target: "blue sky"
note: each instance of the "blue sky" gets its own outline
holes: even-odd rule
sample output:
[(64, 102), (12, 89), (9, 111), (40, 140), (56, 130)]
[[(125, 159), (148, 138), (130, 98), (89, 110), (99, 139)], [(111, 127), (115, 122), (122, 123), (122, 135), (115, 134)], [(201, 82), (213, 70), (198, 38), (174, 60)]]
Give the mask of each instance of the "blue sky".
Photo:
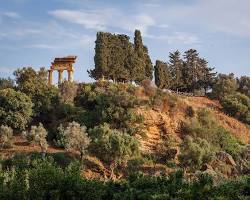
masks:
[(157, 59), (167, 61), (169, 52), (178, 49), (182, 52), (190, 48), (196, 48), (200, 53), (201, 57), (205, 57), (218, 72), (225, 73), (234, 72), (237, 76), (246, 75), (250, 76), (250, 0), (125, 0), (11, 0), (0, 0), (0, 77), (11, 76), (13, 71), (18, 67), (31, 66), (37, 69), (43, 66), (49, 69), (50, 63), (54, 57), (70, 55), (77, 55), (78, 59), (75, 65), (75, 81), (90, 81), (86, 70), (94, 67), (94, 42), (97, 31), (104, 31), (127, 34), (133, 39), (134, 29), (141, 29), (144, 42), (148, 47), (153, 63)]

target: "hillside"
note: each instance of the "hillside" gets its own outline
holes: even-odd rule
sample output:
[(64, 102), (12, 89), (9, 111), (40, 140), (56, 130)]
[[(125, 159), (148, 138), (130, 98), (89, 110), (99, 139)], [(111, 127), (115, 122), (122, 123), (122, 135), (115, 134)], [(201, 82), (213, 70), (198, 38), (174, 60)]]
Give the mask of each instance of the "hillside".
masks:
[[(180, 130), (180, 126), (182, 122), (187, 118), (185, 113), (188, 106), (192, 106), (195, 111), (205, 108), (211, 112), (213, 117), (215, 117), (219, 124), (220, 124), (244, 144), (250, 144), (250, 127), (234, 118), (227, 115), (221, 111), (221, 107), (218, 101), (210, 99), (206, 97), (194, 97), (178, 96), (178, 97), (174, 94), (177, 98), (174, 107), (172, 108), (169, 106), (170, 102), (165, 102), (164, 108), (146, 107), (143, 106), (136, 109), (136, 112), (144, 117), (144, 122), (146, 133), (144, 136), (138, 136), (141, 145), (140, 148), (143, 154), (157, 154), (162, 144), (169, 139), (169, 137), (173, 139), (175, 144), (174, 146), (178, 149), (182, 141), (183, 134)], [(14, 139), (14, 146), (10, 149), (4, 149), (0, 150), (1, 155), (9, 157), (15, 153), (25, 153), (38, 152), (40, 151), (40, 147), (36, 145), (29, 145), (23, 137), (17, 134)], [(58, 148), (53, 145), (53, 143), (50, 143), (47, 152), (50, 153), (66, 152), (64, 149)], [(143, 88), (139, 88), (136, 94), (139, 98), (144, 100), (149, 98), (143, 93)]]
[(229, 130), (232, 135), (238, 138), (242, 143), (249, 144), (250, 142), (250, 127), (234, 118), (227, 115), (221, 111), (221, 107), (218, 101), (210, 99), (206, 97), (185, 97), (181, 96), (181, 101), (176, 105), (176, 109), (172, 112), (161, 111), (153, 109), (138, 109), (138, 112), (142, 114), (145, 118), (145, 124), (147, 128), (147, 137), (141, 139), (142, 151), (152, 153), (156, 151), (157, 146), (159, 146), (167, 135), (172, 135), (176, 139), (177, 143), (181, 143), (182, 134), (180, 131), (180, 124), (185, 118), (185, 111), (188, 106), (192, 106), (194, 110), (204, 109), (208, 109), (216, 119), (225, 129)]

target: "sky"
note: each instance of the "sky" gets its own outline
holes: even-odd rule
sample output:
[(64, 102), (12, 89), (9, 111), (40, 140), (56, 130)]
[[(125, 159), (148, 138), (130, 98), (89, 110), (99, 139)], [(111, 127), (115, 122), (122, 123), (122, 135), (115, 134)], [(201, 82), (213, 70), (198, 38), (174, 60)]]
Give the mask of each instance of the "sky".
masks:
[[(0, 77), (12, 76), (14, 70), (21, 67), (31, 66), (38, 70), (41, 66), (49, 69), (51, 63), (55, 57), (63, 57), (69, 55), (78, 55), (74, 75), (76, 81), (91, 81), (86, 70), (94, 68), (94, 52), (96, 33), (100, 31), (127, 34), (133, 41), (133, 34), (135, 29), (141, 30), (144, 44), (148, 47), (153, 64), (157, 58), (167, 62), (169, 53), (178, 50), (183, 52), (191, 48), (197, 49), (201, 56), (208, 60), (211, 67), (215, 67), (217, 72), (224, 73), (232, 72), (237, 76), (250, 75), (250, 0), (245, 0), (0, 0)], [(58, 79), (55, 71), (54, 80)], [(68, 76), (65, 71), (64, 77)]]

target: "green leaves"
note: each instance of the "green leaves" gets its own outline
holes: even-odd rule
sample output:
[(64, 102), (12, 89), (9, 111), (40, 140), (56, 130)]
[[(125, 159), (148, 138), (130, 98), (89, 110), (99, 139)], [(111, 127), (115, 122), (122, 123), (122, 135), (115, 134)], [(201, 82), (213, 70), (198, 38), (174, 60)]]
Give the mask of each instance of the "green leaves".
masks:
[(129, 37), (125, 35), (117, 35), (109, 33), (99, 32), (98, 31), (97, 36), (95, 50), (95, 69), (88, 71), (91, 77), (97, 80), (103, 78), (110, 80), (121, 82), (126, 82), (131, 81), (140, 82), (145, 79), (152, 79), (152, 75), (153, 69), (151, 61), (148, 52), (147, 48), (143, 45), (140, 30), (135, 31), (134, 45), (129, 41)]
[(105, 123), (103, 125), (97, 126), (89, 131), (89, 134), (92, 139), (92, 142), (90, 146), (90, 150), (91, 152), (102, 160), (109, 163), (114, 162), (118, 164), (126, 162), (130, 157), (136, 156), (139, 152), (139, 145), (136, 139), (132, 136), (131, 136), (124, 132), (121, 132), (115, 129), (111, 129), (109, 125)]
[(30, 98), (23, 93), (21, 92), (16, 92), (15, 90), (11, 89), (3, 89), (5, 90), (0, 90), (0, 123), (3, 124), (7, 125), (13, 128), (14, 129), (24, 130), (28, 122), (29, 123), (30, 122), (32, 113), (32, 109), (33, 105)]
[(236, 93), (231, 94), (222, 99), (221, 103), (224, 111), (230, 115), (246, 123), (250, 124), (250, 98), (243, 94), (239, 93), (236, 92)]

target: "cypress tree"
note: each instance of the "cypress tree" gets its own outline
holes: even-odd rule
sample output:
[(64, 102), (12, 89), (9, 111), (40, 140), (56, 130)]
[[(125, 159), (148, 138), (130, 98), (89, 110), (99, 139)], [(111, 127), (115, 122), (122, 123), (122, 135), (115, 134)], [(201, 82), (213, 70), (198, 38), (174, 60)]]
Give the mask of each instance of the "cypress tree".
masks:
[(163, 89), (170, 88), (171, 84), (171, 76), (169, 68), (167, 64), (168, 63), (161, 62), (163, 61), (156, 60), (156, 63), (154, 69), (155, 69), (154, 73), (155, 71), (155, 84), (156, 84), (158, 88)]
[(99, 32), (97, 35), (95, 50), (95, 55), (94, 59), (95, 63), (95, 69), (88, 71), (91, 77), (97, 80), (103, 77), (103, 78), (107, 79), (111, 79), (115, 81), (128, 81), (130, 77), (129, 76), (129, 64), (128, 59), (131, 54), (132, 46), (129, 41), (129, 37), (125, 35), (115, 35), (115, 34)]
[(93, 70), (89, 70), (88, 72), (91, 78), (93, 78), (96, 80), (97, 80), (103, 77), (104, 78), (108, 79), (108, 58), (109, 54), (108, 43), (108, 39), (109, 35), (107, 33), (99, 32), (98, 31), (97, 36), (95, 43), (95, 55), (94, 57), (95, 67)]
[(170, 65), (170, 69), (172, 78), (172, 85), (171, 89), (176, 90), (178, 90), (177, 91), (182, 89), (184, 85), (183, 68), (183, 60), (181, 58), (181, 54), (178, 50), (169, 54), (170, 62), (169, 60)]
[(184, 59), (185, 59), (184, 63), (183, 74), (184, 80), (185, 90), (189, 92), (193, 92), (196, 88), (196, 84), (198, 80), (199, 65), (198, 61), (199, 59), (198, 55), (199, 55), (197, 51), (193, 49), (189, 49), (191, 50), (186, 51), (184, 55)]
[(141, 34), (142, 33), (138, 30), (135, 30), (134, 41), (134, 51), (132, 57), (131, 69), (131, 73), (130, 73), (133, 80), (138, 83), (146, 79), (152, 80), (153, 76), (152, 75), (153, 70), (153, 66), (149, 55), (147, 47), (143, 45)]

